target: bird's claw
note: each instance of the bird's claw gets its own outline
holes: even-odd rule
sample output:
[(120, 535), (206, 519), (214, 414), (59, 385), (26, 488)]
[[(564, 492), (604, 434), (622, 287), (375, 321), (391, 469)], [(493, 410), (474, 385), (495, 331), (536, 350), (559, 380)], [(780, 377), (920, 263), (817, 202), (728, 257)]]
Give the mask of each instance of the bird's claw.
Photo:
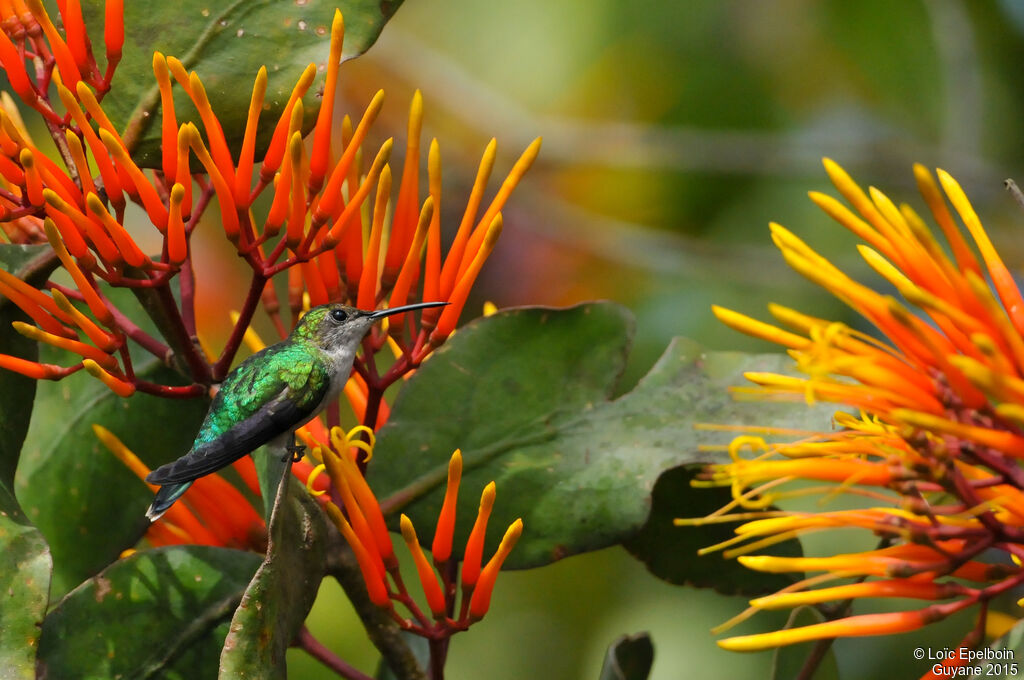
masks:
[(293, 441), (291, 445), (286, 447), (286, 455), (283, 457), (282, 462), (287, 462), (296, 463), (300, 461), (305, 454), (306, 446)]

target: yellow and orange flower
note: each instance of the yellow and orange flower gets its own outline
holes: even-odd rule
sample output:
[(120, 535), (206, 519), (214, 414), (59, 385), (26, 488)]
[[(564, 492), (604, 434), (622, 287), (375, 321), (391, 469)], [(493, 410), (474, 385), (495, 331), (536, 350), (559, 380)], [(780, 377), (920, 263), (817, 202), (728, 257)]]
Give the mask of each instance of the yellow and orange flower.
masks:
[[(83, 368), (124, 398), (139, 390), (162, 396), (194, 398), (225, 377), (260, 302), (283, 337), (306, 305), (343, 300), (367, 310), (421, 300), (450, 302), (444, 309), (425, 311), (417, 328), (411, 314), (397, 316), (367, 339), (356, 369), (366, 386), (366, 424), (378, 425), (384, 407), (379, 398), (388, 385), (412, 370), (452, 333), (472, 285), (500, 235), (502, 206), (539, 151), (539, 138), (522, 154), (489, 205), (482, 200), (497, 155), (494, 141), (485, 150), (470, 198), (447, 256), (442, 258), (440, 219), (441, 197), (440, 150), (434, 139), (428, 157), (428, 194), (421, 204), (419, 187), (422, 96), (413, 97), (406, 154), (390, 224), (386, 220), (392, 193), (391, 139), (372, 152), (369, 168), (360, 167), (367, 137), (384, 101), (379, 91), (355, 125), (346, 117), (339, 140), (332, 124), (344, 33), (341, 12), (334, 14), (321, 107), (308, 146), (301, 133), (303, 99), (318, 72), (313, 63), (301, 74), (276, 122), (262, 163), (254, 162), (267, 82), (265, 67), (256, 74), (241, 149), (233, 156), (201, 80), (174, 57), (154, 53), (153, 68), (161, 103), (161, 143), (159, 168), (147, 174), (132, 158), (137, 130), (117, 131), (101, 104), (119, 60), (124, 31), (121, 2), (107, 1), (104, 32), (106, 70), (101, 75), (77, 2), (59, 3), (64, 30), (61, 34), (39, 0), (0, 4), (0, 60), (17, 95), (46, 119), (61, 159), (54, 162), (33, 142), (10, 99), (0, 100), (0, 224), (9, 241), (49, 243), (74, 284), (71, 288), (50, 281), (42, 292), (0, 271), (0, 294), (11, 298), (36, 323), (17, 326), (20, 333), (78, 355), (77, 363), (63, 367), (0, 354), (0, 367), (40, 379), (58, 379)], [(215, 200), (224, 234), (251, 270), (251, 281), (232, 332), (220, 353), (208, 358), (198, 349), (191, 236), (201, 217)], [(105, 292), (107, 286), (146, 289), (163, 338), (150, 335), (120, 311)], [(158, 385), (137, 376), (127, 347), (131, 342), (179, 369), (193, 381), (185, 386)], [(199, 113), (199, 124), (176, 120), (172, 83), (177, 83)], [(147, 255), (131, 235), (141, 229), (154, 230), (163, 241), (158, 255)], [(379, 376), (372, 356), (388, 344), (397, 359)], [(127, 202), (141, 206), (149, 225), (128, 225)], [(271, 278), (287, 275), (287, 302), (281, 300)], [(256, 210), (257, 198), (270, 197), (269, 209)], [(181, 295), (176, 299), (169, 284), (177, 276)], [(282, 306), (292, 311), (287, 324), (280, 317)]]
[[(371, 601), (390, 610), (396, 621), (406, 629), (430, 638), (444, 638), (463, 630), (484, 617), (489, 607), (498, 572), (522, 533), (524, 523), (519, 518), (508, 527), (495, 553), (486, 564), (482, 564), (484, 537), (496, 494), (493, 481), (483, 489), (478, 513), (465, 548), (459, 583), (454, 582), (452, 552), (458, 489), (461, 481), (462, 457), (457, 449), (449, 462), (446, 491), (431, 547), (433, 568), (423, 552), (411, 520), (403, 514), (400, 519), (402, 537), (413, 559), (430, 613), (428, 617), (410, 596), (403, 581), (381, 507), (358, 466), (359, 452), (369, 453), (373, 447), (336, 427), (330, 433), (331, 445), (317, 448), (312, 455), (320, 459), (330, 478), (335, 499), (340, 499), (340, 506), (330, 499), (325, 502), (327, 513), (352, 548), (364, 578)], [(403, 605), (413, 618), (403, 617), (394, 610), (393, 600)], [(461, 585), (461, 601), (456, 614), (457, 585)]]
[[(821, 572), (770, 596), (756, 599), (734, 623), (757, 610), (878, 597), (910, 598), (936, 603), (906, 611), (850, 616), (800, 628), (720, 640), (725, 649), (749, 651), (823, 638), (888, 634), (913, 630), (979, 604), (979, 623), (969, 640), (982, 640), (989, 600), (1024, 582), (1019, 560), (1024, 554), (1024, 432), (1024, 299), (958, 183), (941, 169), (937, 179), (921, 165), (913, 168), (921, 194), (946, 244), (908, 204), (896, 205), (874, 187), (865, 192), (836, 163), (825, 159), (825, 168), (846, 203), (813, 191), (810, 199), (866, 243), (857, 247), (867, 263), (900, 293), (902, 301), (850, 278), (782, 225), (771, 224), (772, 238), (792, 268), (838, 297), (874, 325), (883, 339), (774, 304), (769, 308), (778, 326), (715, 306), (715, 316), (736, 330), (783, 345), (805, 377), (760, 373), (746, 374), (757, 387), (740, 389), (767, 398), (830, 402), (852, 408), (860, 414), (836, 413), (834, 432), (810, 433), (795, 441), (772, 444), (757, 436), (738, 437), (730, 446), (731, 463), (709, 466), (698, 485), (731, 487), (734, 501), (713, 516), (679, 524), (743, 520), (732, 540), (707, 550), (723, 549), (750, 569), (769, 572)], [(823, 557), (784, 558), (747, 553), (811, 532), (842, 527), (860, 528), (881, 537), (878, 549)], [(789, 512), (767, 509), (785, 498), (810, 495), (856, 494), (866, 500), (862, 509), (825, 512)], [(980, 258), (958, 227), (947, 200), (965, 227)], [(833, 580), (853, 582), (816, 588)]]

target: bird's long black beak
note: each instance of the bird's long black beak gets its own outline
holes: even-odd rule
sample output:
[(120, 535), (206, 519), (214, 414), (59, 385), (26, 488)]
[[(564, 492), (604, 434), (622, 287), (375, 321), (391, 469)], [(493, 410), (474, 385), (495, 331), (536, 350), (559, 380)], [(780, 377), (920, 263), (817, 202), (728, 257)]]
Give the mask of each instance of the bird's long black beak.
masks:
[(448, 305), (448, 302), (421, 302), (388, 309), (383, 309), (368, 313), (367, 316), (372, 319), (378, 319), (398, 313), (402, 313), (418, 309), (436, 307)]

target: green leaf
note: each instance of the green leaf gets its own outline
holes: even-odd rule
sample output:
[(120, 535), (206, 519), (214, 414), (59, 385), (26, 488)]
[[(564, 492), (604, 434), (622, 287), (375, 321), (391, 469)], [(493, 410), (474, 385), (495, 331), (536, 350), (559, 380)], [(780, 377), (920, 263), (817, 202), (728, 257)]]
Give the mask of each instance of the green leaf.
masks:
[[(152, 468), (179, 456), (188, 449), (206, 411), (205, 399), (173, 400), (137, 393), (127, 400), (115, 395), (99, 381), (81, 371), (58, 382), (42, 382), (38, 387), (37, 406), (28, 435), (17, 482), (17, 491), (30, 519), (38, 526), (49, 542), (54, 558), (54, 597), (58, 597), (103, 568), (140, 539), (150, 524), (143, 512), (152, 500), (151, 490), (98, 441), (91, 426), (99, 423), (111, 431)], [(154, 361), (137, 367), (137, 374), (143, 379), (172, 384), (179, 379), (175, 373)]]
[(695, 429), (697, 423), (749, 423), (796, 424), (826, 429), (829, 419), (802, 406), (734, 403), (726, 386), (741, 383), (743, 370), (780, 370), (789, 360), (779, 355), (752, 356), (735, 353), (707, 353), (691, 341), (676, 339), (633, 391), (613, 401), (608, 401), (624, 363), (631, 335), (631, 319), (626, 309), (610, 303), (589, 303), (562, 310), (534, 308), (511, 310), (469, 324), (422, 366), (400, 391), (387, 426), (381, 431), (369, 479), (387, 512), (405, 511), (423, 531), (434, 525), (442, 501), (446, 463), (454, 448), (462, 448), (465, 464), (459, 508), (456, 546), (461, 546), (475, 518), (479, 492), (491, 479), (497, 481), (497, 498), (487, 534), (492, 548), (515, 517), (524, 518), (524, 535), (506, 563), (512, 568), (536, 567), (566, 556), (615, 544), (635, 535), (648, 519), (654, 483), (665, 469), (723, 459), (724, 454), (698, 451), (698, 445), (729, 441), (727, 435)]
[(213, 675), (229, 620), (261, 559), (255, 553), (205, 546), (176, 546), (138, 552), (117, 562), (76, 588), (54, 608), (44, 623), (39, 652), (40, 676), (73, 680), (80, 678), (141, 678), (154, 676), (186, 680)]
[[(220, 678), (283, 678), (287, 677), (285, 653), (301, 627), (314, 601), (324, 573), (326, 548), (326, 527), (321, 510), (299, 482), (290, 474), (280, 475), (269, 527), (269, 542), (266, 558), (253, 578), (233, 618), (221, 655)], [(265, 455), (271, 458), (278, 454), (277, 450), (265, 447)]]
[(622, 636), (610, 645), (598, 680), (647, 680), (653, 663), (654, 651), (652, 642), (648, 633), (641, 633), (631, 636)]
[[(30, 422), (37, 381), (13, 372), (0, 369), (0, 488), (13, 496), (13, 480), (21, 449)], [(0, 268), (37, 286), (43, 282), (52, 268), (39, 265), (52, 250), (47, 246), (0, 244)], [(6, 354), (33, 361), (38, 361), (38, 347), (36, 343), (16, 332), (11, 325), (13, 321), (32, 322), (29, 318), (12, 304), (8, 298), (0, 295), (0, 353)]]
[[(170, 3), (124, 2), (125, 46), (111, 88), (111, 95), (103, 100), (104, 110), (119, 129), (130, 129), (137, 140), (132, 156), (144, 167), (160, 166), (160, 101), (152, 66), (154, 51), (179, 58), (187, 69), (197, 71), (232, 149), (237, 151), (241, 145), (254, 80), (261, 65), (268, 68), (268, 83), (257, 143), (257, 157), (261, 157), (293, 88), (304, 68), (312, 62), (322, 67), (328, 57), (331, 28), (335, 7), (342, 11), (346, 28), (343, 56), (349, 59), (367, 51), (403, 0), (310, 0), (301, 3), (264, 0), (188, 0)], [(83, 4), (83, 12), (96, 49), (102, 51), (102, 41), (98, 39), (103, 20), (104, 3), (94, 0)], [(303, 100), (307, 125), (312, 123), (319, 108), (324, 74), (323, 68)], [(185, 93), (175, 84), (175, 106), (178, 125), (190, 120), (199, 123), (197, 112)]]
[[(48, 546), (39, 531), (26, 518), (15, 496), (14, 479), (22, 447), (30, 423), (37, 382), (11, 371), (0, 370), (0, 593), (5, 593), (0, 605), (0, 678), (35, 678), (35, 653), (48, 599), (52, 561)], [(5, 298), (0, 297), (0, 352), (33, 361), (38, 359), (38, 345), (16, 332), (11, 325), (12, 320), (30, 321), (25, 315)], [(46, 247), (0, 244), (0, 267), (36, 283), (46, 271), (35, 266)]]
[[(805, 677), (809, 680), (838, 680), (839, 676), (838, 666), (832, 646), (822, 653), (820, 645), (828, 643), (819, 640), (781, 647), (774, 650), (771, 676), (772, 680), (787, 680), (798, 677)], [(807, 606), (801, 606), (792, 611), (783, 630), (823, 623), (826, 619), (817, 609)], [(802, 671), (810, 661), (817, 665), (813, 675), (801, 675)], [(822, 659), (811, 659), (812, 655), (819, 653), (824, 654)]]
[[(624, 541), (623, 545), (635, 557), (645, 563), (651, 574), (672, 584), (714, 588), (725, 594), (742, 594), (750, 596), (773, 592), (790, 584), (799, 578), (792, 574), (773, 574), (746, 569), (734, 559), (725, 559), (719, 551), (700, 557), (697, 551), (734, 537), (734, 524), (719, 523), (694, 526), (675, 526), (673, 520), (680, 517), (693, 518), (704, 517), (724, 506), (732, 499), (728, 490), (693, 488), (691, 482), (699, 468), (694, 466), (682, 466), (665, 471), (658, 479), (652, 494), (653, 505), (647, 521), (638, 533)], [(803, 555), (799, 541), (791, 540), (772, 546), (772, 555), (798, 557)]]

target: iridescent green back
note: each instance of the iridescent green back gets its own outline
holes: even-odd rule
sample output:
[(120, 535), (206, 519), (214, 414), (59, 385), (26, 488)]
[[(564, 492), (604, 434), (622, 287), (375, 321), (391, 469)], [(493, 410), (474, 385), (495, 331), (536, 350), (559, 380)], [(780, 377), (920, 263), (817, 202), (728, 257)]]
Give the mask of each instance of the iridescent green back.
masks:
[(319, 350), (305, 342), (288, 340), (268, 347), (245, 360), (223, 382), (196, 437), (194, 445), (211, 442), (236, 425), (255, 413), (263, 406), (287, 389), (289, 398), (302, 413), (313, 413), (329, 387), (330, 375)]

